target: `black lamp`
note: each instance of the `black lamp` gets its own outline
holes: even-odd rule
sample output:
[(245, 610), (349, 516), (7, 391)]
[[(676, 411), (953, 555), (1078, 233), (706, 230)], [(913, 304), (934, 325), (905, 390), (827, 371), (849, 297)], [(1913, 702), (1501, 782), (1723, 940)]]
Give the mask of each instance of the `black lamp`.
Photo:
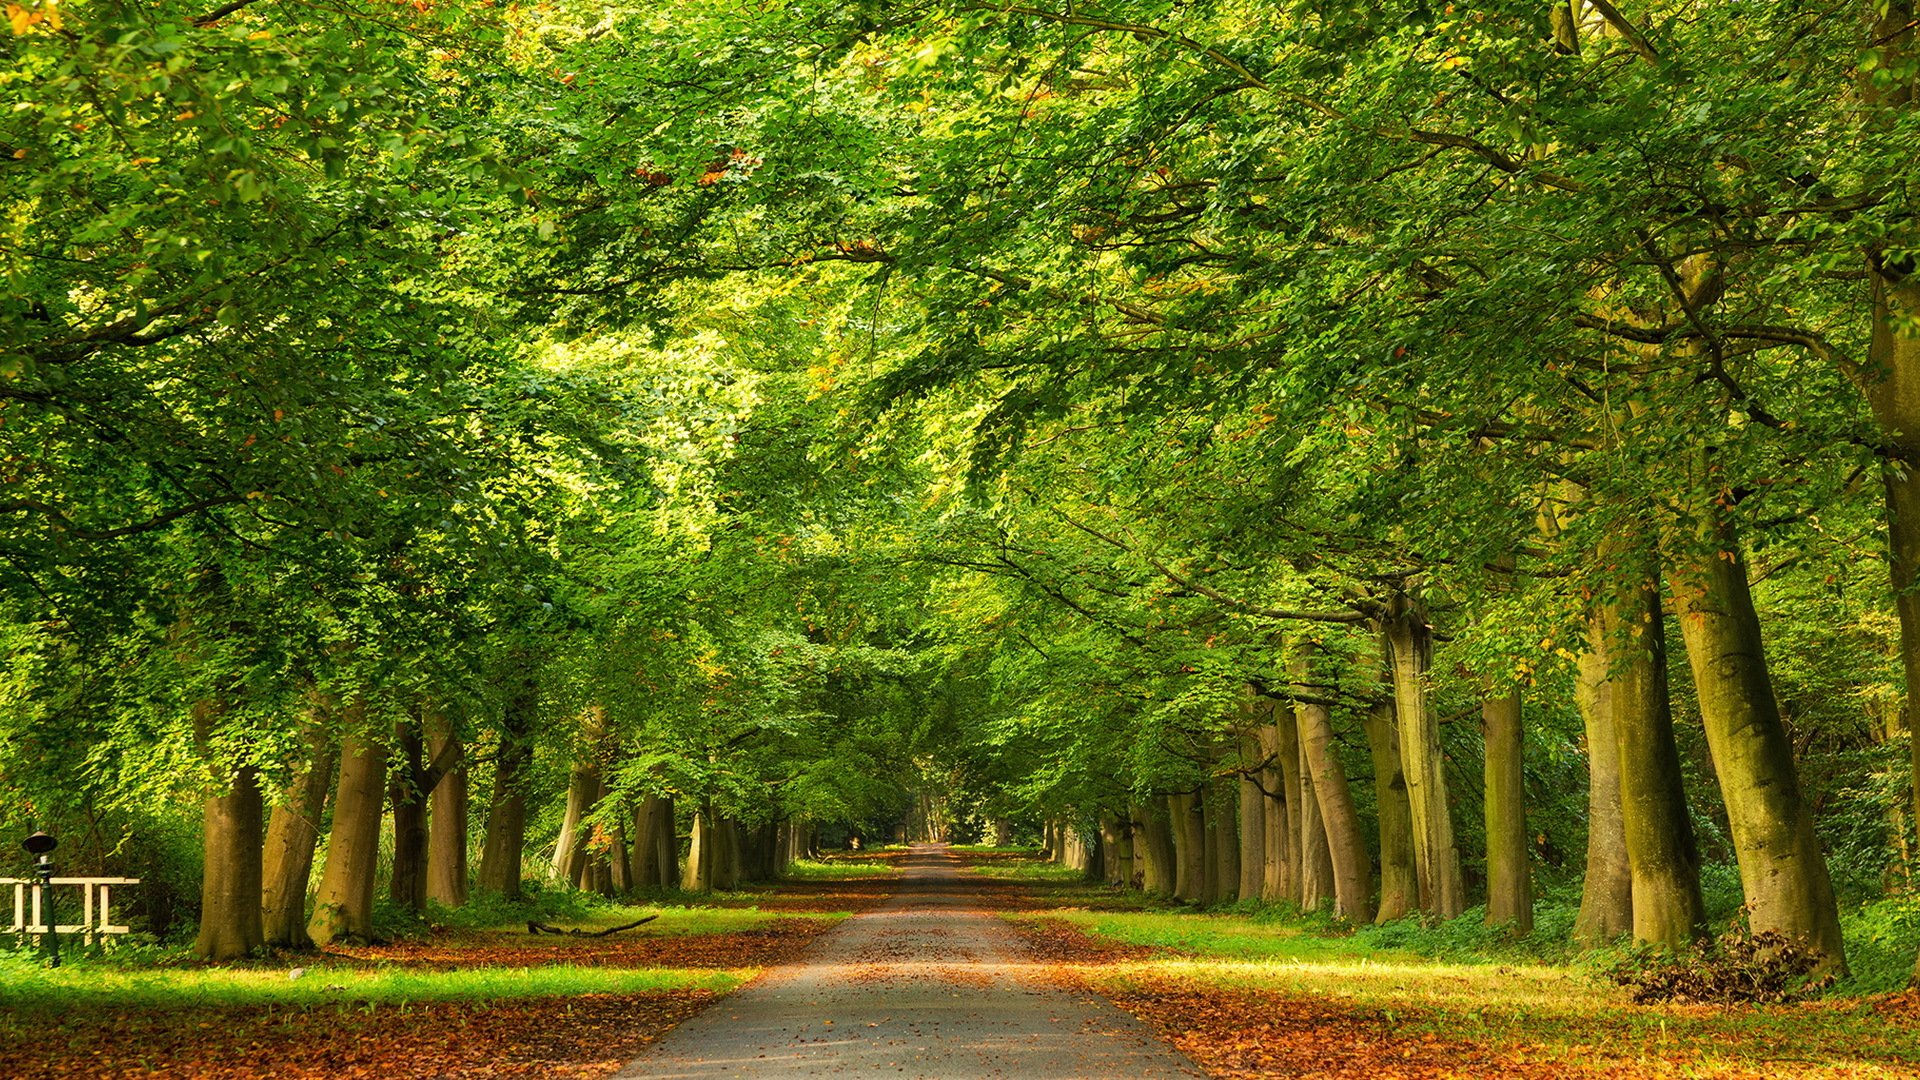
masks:
[(41, 880), (42, 915), (48, 932), (49, 967), (60, 967), (60, 955), (51, 881), (56, 869), (50, 855), (58, 846), (57, 839), (41, 831), (36, 831), (23, 841), (22, 846), (28, 853), (37, 857), (35, 871)]

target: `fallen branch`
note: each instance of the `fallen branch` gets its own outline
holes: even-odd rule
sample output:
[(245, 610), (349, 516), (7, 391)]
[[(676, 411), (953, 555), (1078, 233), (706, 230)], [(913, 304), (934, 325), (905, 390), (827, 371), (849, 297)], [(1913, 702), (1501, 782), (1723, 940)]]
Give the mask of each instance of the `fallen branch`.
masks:
[(535, 936), (543, 934), (588, 937), (604, 937), (646, 924), (658, 918), (658, 914), (650, 915), (630, 923), (598, 931), (562, 928), (530, 920), (527, 923), (528, 933)]

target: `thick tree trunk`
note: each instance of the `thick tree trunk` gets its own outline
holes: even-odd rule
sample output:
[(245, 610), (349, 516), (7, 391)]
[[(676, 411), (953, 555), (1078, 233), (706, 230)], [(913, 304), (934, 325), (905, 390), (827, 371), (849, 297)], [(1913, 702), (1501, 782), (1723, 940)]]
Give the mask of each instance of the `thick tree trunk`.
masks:
[(1397, 727), (1401, 742), (1401, 756), (1414, 830), (1414, 847), (1422, 910), (1437, 918), (1454, 918), (1465, 909), (1465, 896), (1451, 814), (1438, 719), (1429, 707), (1427, 689), (1432, 637), (1421, 606), (1397, 589), (1384, 624), (1394, 679)]
[(1123, 885), (1129, 875), (1128, 857), (1121, 850), (1124, 824), (1113, 814), (1101, 814), (1100, 845), (1103, 855), (1101, 862), (1102, 880), (1109, 885)]
[(567, 798), (562, 827), (551, 863), (551, 876), (561, 882), (579, 888), (588, 874), (590, 829), (585, 821), (602, 795), (598, 764), (588, 759), (575, 761), (570, 771)]
[(428, 829), (428, 791), (416, 786), (416, 779), (425, 772), (423, 739), (418, 727), (410, 721), (402, 721), (396, 730), (396, 744), (400, 758), (389, 774), (388, 800), (393, 818), (393, 858), (389, 884), (389, 901), (416, 911), (424, 910), (427, 893)]
[(711, 832), (713, 852), (711, 875), (712, 889), (730, 891), (737, 889), (740, 882), (742, 858), (740, 828), (734, 819), (726, 817), (714, 817)]
[(1273, 707), (1275, 751), (1275, 765), (1284, 795), (1285, 826), (1283, 833), (1287, 838), (1286, 899), (1305, 909), (1308, 854), (1306, 812), (1309, 793), (1302, 787), (1297, 719), (1291, 703), (1277, 701)]
[(445, 721), (431, 710), (424, 710), (417, 720), (403, 721), (396, 730), (396, 744), (401, 750), (401, 764), (392, 773), (388, 792), (394, 820), (394, 851), (389, 898), (416, 911), (424, 911), (429, 894), (430, 858), (429, 797), (458, 762), (461, 751), (458, 742), (435, 738), (436, 751), (431, 762), (423, 762), (423, 729), (443, 730)]
[(387, 749), (361, 733), (351, 731), (343, 740), (340, 771), (324, 872), (307, 932), (314, 944), (323, 948), (340, 940), (373, 941), (372, 912), (379, 847), (379, 836), (386, 785)]
[(1284, 779), (1278, 726), (1273, 720), (1273, 705), (1269, 701), (1264, 707), (1266, 722), (1257, 729), (1263, 765), (1258, 775), (1263, 797), (1263, 872), (1261, 898), (1270, 901), (1283, 901), (1293, 898), (1292, 854), (1297, 830), (1290, 825), (1287, 785)]
[(1624, 594), (1608, 601), (1603, 610), (1614, 733), (1619, 757), (1622, 817), (1632, 882), (1634, 936), (1638, 941), (1674, 947), (1685, 945), (1703, 933), (1705, 916), (1698, 875), (1698, 859), (1684, 793), (1667, 687), (1664, 618), (1658, 588), (1657, 560), (1638, 536), (1609, 540), (1602, 553), (1616, 581), (1631, 583)]
[(250, 765), (235, 770), (226, 792), (205, 800), (203, 842), (205, 859), (201, 896), (201, 920), (193, 954), (204, 960), (227, 961), (244, 959), (264, 946), (262, 911), (263, 800), (258, 784), (258, 769)]
[(1209, 879), (1210, 893), (1207, 903), (1229, 903), (1239, 899), (1240, 874), (1240, 842), (1236, 830), (1238, 818), (1238, 781), (1230, 777), (1219, 777), (1208, 785), (1205, 796), (1210, 869)]
[(1811, 811), (1800, 792), (1792, 745), (1777, 707), (1740, 545), (1724, 522), (1708, 538), (1716, 549), (1684, 565), (1675, 575), (1680, 621), (1706, 734), (1727, 813), (1752, 929), (1777, 931), (1824, 955), (1823, 969), (1844, 970), (1844, 952), (1835, 897), (1814, 830)]
[(532, 730), (538, 702), (537, 689), (529, 670), (508, 699), (503, 710), (501, 739), (496, 759), (494, 788), (490, 803), (478, 880), (479, 887), (511, 899), (520, 898), (526, 825), (525, 776), (532, 762)]
[(1168, 796), (1169, 818), (1174, 837), (1176, 873), (1174, 887), (1174, 898), (1185, 901), (1199, 901), (1204, 893), (1206, 870), (1203, 809), (1198, 792), (1187, 792)]
[(694, 813), (688, 856), (680, 884), (683, 891), (706, 892), (713, 889), (715, 854), (718, 844), (711, 810), (705, 806)]
[(1401, 918), (1418, 908), (1418, 883), (1411, 812), (1400, 756), (1390, 676), (1385, 677), (1382, 697), (1362, 714), (1373, 768), (1380, 867), (1380, 886), (1376, 922), (1385, 922)]
[(1483, 698), (1481, 707), (1484, 747), (1484, 806), (1488, 872), (1485, 922), (1489, 925), (1506, 925), (1516, 934), (1529, 934), (1533, 927), (1533, 902), (1524, 798), (1522, 700), (1517, 686), (1500, 695)]
[(1303, 761), (1310, 779), (1325, 835), (1337, 915), (1357, 923), (1371, 919), (1371, 862), (1345, 772), (1335, 753), (1330, 711), (1326, 705), (1302, 702), (1296, 706)]
[(679, 849), (676, 810), (672, 797), (663, 797), (661, 809), (654, 838), (656, 846), (656, 860), (660, 877), (660, 886), (664, 889), (673, 889), (680, 880)]
[(1265, 833), (1267, 799), (1256, 779), (1262, 754), (1258, 733), (1253, 731), (1243, 739), (1242, 757), (1244, 770), (1237, 783), (1237, 801), (1240, 871), (1239, 894), (1242, 899), (1262, 898), (1266, 891), (1268, 849)]
[(1590, 947), (1603, 945), (1631, 931), (1633, 914), (1631, 875), (1622, 816), (1619, 748), (1613, 728), (1612, 685), (1608, 675), (1609, 664), (1602, 621), (1597, 611), (1589, 620), (1588, 649), (1580, 656), (1575, 692), (1585, 728), (1590, 777), (1587, 850), (1581, 905), (1573, 929), (1574, 940)]
[(657, 836), (661, 827), (660, 816), (666, 809), (666, 800), (656, 795), (642, 796), (635, 808), (633, 824), (632, 875), (634, 887), (645, 889), (660, 888), (663, 879), (661, 845)]
[(1330, 848), (1316, 787), (1305, 751), (1304, 738), (1295, 738), (1295, 760), (1290, 764), (1297, 777), (1300, 809), (1300, 904), (1303, 910), (1317, 910), (1327, 901), (1334, 898), (1336, 886)]
[(310, 736), (313, 757), (305, 773), (289, 785), (280, 803), (273, 808), (268, 825), (263, 864), (262, 913), (265, 944), (278, 948), (305, 949), (312, 946), (306, 932), (306, 902), (326, 798), (332, 785), (336, 755), (325, 734), (316, 728)]
[(1137, 850), (1142, 858), (1142, 889), (1152, 895), (1170, 897), (1177, 893), (1177, 860), (1175, 836), (1171, 827), (1170, 799), (1150, 796), (1144, 803), (1137, 805), (1133, 813), (1136, 824)]
[(468, 776), (464, 750), (459, 738), (443, 720), (433, 734), (430, 747), (431, 758), (438, 760), (450, 757), (455, 763), (431, 790), (427, 889), (427, 899), (447, 907), (458, 907), (466, 903), (469, 885), (468, 850), (469, 807)]

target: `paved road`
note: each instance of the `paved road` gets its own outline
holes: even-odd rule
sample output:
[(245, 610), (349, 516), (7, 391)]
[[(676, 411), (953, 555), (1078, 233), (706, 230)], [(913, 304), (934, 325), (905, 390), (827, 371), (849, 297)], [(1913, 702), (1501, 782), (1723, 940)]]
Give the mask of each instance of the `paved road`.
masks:
[(1023, 959), (1015, 932), (983, 907), (980, 896), (993, 885), (961, 869), (942, 845), (917, 845), (908, 856), (900, 889), (885, 905), (850, 919), (823, 936), (798, 959), (771, 971), (675, 1029), (622, 1071), (618, 1078), (793, 1077), (875, 1073), (937, 1080), (1115, 1078), (1139, 1080), (1203, 1076), (1191, 1063), (1109, 1002), (1053, 988)]

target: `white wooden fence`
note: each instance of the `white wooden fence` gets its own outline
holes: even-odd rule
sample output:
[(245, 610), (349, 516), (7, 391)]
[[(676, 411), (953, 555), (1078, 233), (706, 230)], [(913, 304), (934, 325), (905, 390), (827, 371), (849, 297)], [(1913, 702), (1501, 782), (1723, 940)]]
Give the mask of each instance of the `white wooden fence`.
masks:
[[(93, 944), (103, 935), (127, 934), (131, 928), (112, 924), (110, 912), (112, 887), (138, 885), (139, 879), (115, 877), (52, 877), (49, 885), (56, 889), (63, 886), (79, 887), (80, 893), (78, 909), (83, 917), (79, 923), (59, 923), (54, 928), (60, 935), (80, 934), (87, 944)], [(42, 883), (34, 879), (0, 878), (0, 888), (11, 886), (13, 894), (12, 922), (5, 932), (37, 936), (48, 932), (44, 912)], [(72, 915), (74, 897), (61, 897), (56, 894), (58, 905), (54, 913)]]

